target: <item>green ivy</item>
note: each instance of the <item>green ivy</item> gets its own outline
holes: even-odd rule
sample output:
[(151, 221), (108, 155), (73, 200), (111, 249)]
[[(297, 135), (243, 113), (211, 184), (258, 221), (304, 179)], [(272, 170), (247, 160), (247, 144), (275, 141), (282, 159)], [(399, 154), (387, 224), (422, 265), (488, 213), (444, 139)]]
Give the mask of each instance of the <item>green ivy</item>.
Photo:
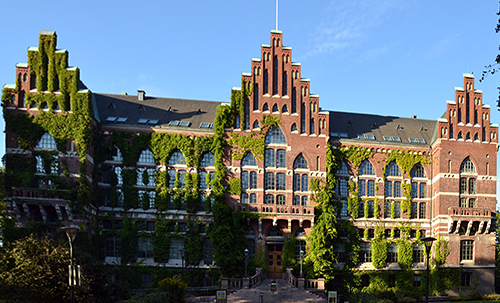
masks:
[(228, 182), (229, 184), (228, 188), (228, 192), (234, 195), (242, 196), (241, 195), (242, 186), (241, 183), (241, 179), (239, 178), (230, 178)]
[(387, 254), (387, 246), (388, 244), (384, 237), (385, 228), (383, 224), (377, 226), (375, 230), (375, 235), (372, 241), (372, 263), (374, 267), (378, 269), (386, 266)]

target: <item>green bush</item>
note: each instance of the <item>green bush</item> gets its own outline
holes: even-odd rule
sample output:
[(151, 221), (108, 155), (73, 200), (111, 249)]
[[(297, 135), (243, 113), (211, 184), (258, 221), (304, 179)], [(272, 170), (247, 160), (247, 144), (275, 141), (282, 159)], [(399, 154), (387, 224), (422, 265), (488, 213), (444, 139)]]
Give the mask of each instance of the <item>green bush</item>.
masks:
[(160, 290), (169, 293), (175, 301), (171, 301), (174, 302), (180, 302), (183, 300), (187, 286), (187, 284), (182, 281), (178, 279), (172, 278), (165, 278), (158, 283)]
[(469, 293), (469, 295), (467, 297), (468, 300), (482, 300), (482, 296), (476, 291)]

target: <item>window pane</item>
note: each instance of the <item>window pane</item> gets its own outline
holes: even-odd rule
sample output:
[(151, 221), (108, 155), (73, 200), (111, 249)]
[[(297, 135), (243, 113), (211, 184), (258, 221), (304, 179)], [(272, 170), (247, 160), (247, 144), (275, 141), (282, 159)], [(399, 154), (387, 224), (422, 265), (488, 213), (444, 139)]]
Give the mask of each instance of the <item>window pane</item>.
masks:
[(265, 167), (275, 167), (275, 151), (272, 149), (266, 149), (265, 152)]
[(372, 164), (367, 160), (366, 160), (361, 164), (360, 169), (360, 175), (375, 175), (375, 172)]
[(401, 172), (399, 167), (394, 161), (388, 164), (386, 171), (386, 176), (401, 176)]
[(298, 174), (294, 174), (293, 177), (293, 190), (296, 191), (300, 191), (301, 187), (301, 176)]
[(243, 171), (241, 175), (242, 189), (248, 189), (249, 187), (249, 172), (245, 171)]
[(257, 166), (255, 158), (251, 152), (250, 152), (245, 155), (245, 156), (242, 160), (242, 166), (247, 166), (245, 165), (252, 166)]
[(210, 152), (204, 154), (200, 164), (201, 167), (213, 166), (215, 165), (215, 161), (214, 154)]
[(276, 164), (277, 162), (276, 167), (286, 167), (286, 151), (284, 150), (277, 150), (276, 155), (277, 159)]
[(359, 188), (359, 196), (366, 196), (366, 180), (361, 180), (358, 182)]
[(294, 163), (294, 169), (308, 169), (308, 165), (307, 161), (301, 153), (295, 160)]
[(268, 190), (273, 190), (275, 189), (274, 182), (274, 174), (269, 172), (267, 173), (265, 173), (265, 181), (264, 179), (265, 185), (265, 189)]
[(273, 126), (269, 131), (265, 139), (265, 144), (286, 144), (286, 140), (284, 135), (280, 128), (277, 126)]
[(286, 190), (286, 181), (285, 174), (283, 173), (278, 173), (276, 176), (276, 190)]
[(385, 197), (392, 197), (393, 195), (393, 185), (392, 187), (393, 183), (390, 181), (386, 181), (385, 184)]
[(374, 180), (370, 180), (366, 183), (368, 184), (367, 191), (367, 196), (375, 196), (375, 184)]
[(168, 163), (170, 165), (168, 166), (179, 165), (184, 165), (186, 164), (184, 156), (181, 151), (175, 151), (171, 156)]
[(401, 182), (399, 181), (395, 181), (394, 184), (394, 197), (397, 198), (401, 197)]
[(250, 187), (248, 188), (253, 189), (257, 188), (257, 173), (253, 171), (254, 172), (250, 172)]
[(302, 191), (308, 191), (308, 175), (304, 175), (306, 174), (302, 175)]

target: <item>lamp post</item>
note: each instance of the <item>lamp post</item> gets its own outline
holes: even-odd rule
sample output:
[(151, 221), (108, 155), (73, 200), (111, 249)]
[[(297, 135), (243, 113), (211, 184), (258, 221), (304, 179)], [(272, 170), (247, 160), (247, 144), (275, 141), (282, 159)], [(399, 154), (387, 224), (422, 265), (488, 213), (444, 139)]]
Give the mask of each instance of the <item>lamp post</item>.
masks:
[(180, 250), (182, 262), (181, 265), (182, 270), (181, 271), (181, 279), (183, 282), (184, 278), (184, 263), (186, 252), (185, 248)]
[(248, 277), (248, 269), (247, 267), (249, 254), (249, 250), (247, 248), (244, 250), (245, 262), (245, 278)]
[(429, 301), (428, 296), (429, 298), (429, 264), (430, 254), (432, 246), (433, 243), (436, 239), (432, 237), (427, 237), (422, 239), (423, 243), (424, 242), (426, 250), (427, 260), (426, 277), (427, 275), (426, 284), (426, 303), (430, 302)]
[(300, 277), (303, 278), (302, 262), (303, 262), (304, 251), (302, 250), (301, 249), (299, 253), (300, 255)]
[(76, 278), (75, 279), (76, 272), (74, 268), (73, 261), (73, 243), (80, 228), (77, 226), (68, 226), (61, 229), (65, 230), (65, 231), (68, 238), (70, 249), (70, 257), (69, 276), (69, 280), (71, 296), (71, 302), (73, 303), (75, 302), (74, 289), (75, 282)]

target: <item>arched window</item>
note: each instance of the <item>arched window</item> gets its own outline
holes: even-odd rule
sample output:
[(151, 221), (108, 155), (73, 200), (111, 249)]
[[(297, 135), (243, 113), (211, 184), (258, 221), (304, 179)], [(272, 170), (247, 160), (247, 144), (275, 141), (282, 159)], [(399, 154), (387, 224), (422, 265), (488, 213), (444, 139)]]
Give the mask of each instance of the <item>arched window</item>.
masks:
[(292, 90), (292, 105), (291, 103), (292, 110), (291, 108), (292, 112), (292, 113), (296, 113), (297, 112), (296, 99), (297, 101), (296, 94), (297, 96), (296, 92), (296, 90), (295, 86)]
[(282, 113), (288, 113), (287, 105), (285, 104), (282, 108)]
[(215, 158), (213, 153), (211, 152), (204, 153), (201, 161), (200, 166), (203, 167), (215, 166)]
[(345, 163), (345, 162), (342, 161), (341, 164), (340, 168), (338, 168), (337, 174), (343, 174), (347, 175), (349, 174), (348, 169)]
[(314, 119), (311, 119), (310, 122), (310, 132), (311, 134), (315, 134), (315, 124)]
[(255, 120), (252, 127), (254, 128), (252, 129), (256, 129), (260, 127), (259, 124), (258, 120)]
[(278, 228), (277, 227), (273, 227), (269, 230), (268, 235), (269, 236), (283, 236), (283, 235), (282, 231)]
[(301, 133), (305, 133), (306, 129), (306, 116), (305, 103), (302, 103), (301, 108), (301, 113), (300, 111), (301, 119)]
[(426, 176), (425, 170), (423, 166), (420, 164), (416, 164), (413, 168), (411, 172), (411, 177), (414, 178), (425, 178)]
[(284, 135), (280, 128), (277, 126), (273, 126), (269, 131), (265, 139), (265, 144), (286, 144), (286, 140)]
[(258, 110), (259, 106), (259, 88), (258, 84), (254, 84), (254, 98), (253, 110)]
[(47, 132), (43, 134), (36, 147), (37, 148), (56, 149), (57, 149), (57, 145), (55, 139)]
[(252, 153), (250, 152), (248, 152), (242, 160), (242, 166), (256, 166), (256, 160)]
[(268, 69), (265, 69), (264, 72), (264, 80), (263, 78), (264, 83), (264, 87), (263, 92), (264, 94), (268, 94)]
[(293, 168), (296, 169), (308, 169), (308, 165), (307, 161), (303, 155), (301, 154), (299, 154), (295, 160), (294, 163)]
[(391, 161), (393, 162), (390, 162), (386, 169), (386, 176), (390, 176), (397, 177), (401, 176), (401, 171), (399, 167), (395, 161)]
[(282, 91), (282, 95), (285, 96), (287, 95), (287, 83), (288, 85), (287, 81), (288, 81), (287, 77), (287, 73), (285, 70), (283, 73), (283, 81), (282, 85), (283, 85)]
[(371, 161), (366, 160), (361, 164), (360, 169), (360, 175), (375, 175), (375, 172), (373, 166), (370, 162)]
[(147, 150), (143, 150), (139, 157), (138, 162), (143, 163), (153, 164), (155, 163), (153, 154), (152, 153), (149, 149), (145, 149)]
[(295, 123), (293, 123), (291, 127), (291, 131), (298, 131), (297, 127)]
[(177, 165), (186, 165), (186, 162), (183, 154), (179, 151), (174, 151), (176, 152), (173, 152), (168, 162), (169, 167), (170, 166)]
[(266, 112), (264, 111), (269, 111), (269, 107), (267, 103), (265, 103), (263, 107), (263, 111)]
[(474, 164), (470, 159), (468, 156), (462, 163), (460, 169), (460, 173), (476, 173), (475, 165)]
[(250, 107), (249, 100), (246, 100), (245, 103), (245, 109), (244, 107), (245, 113), (245, 129), (249, 129), (250, 121), (249, 123), (250, 115)]
[(279, 109), (277, 105), (278, 104), (274, 104), (272, 110), (273, 113), (278, 112), (279, 114)]

